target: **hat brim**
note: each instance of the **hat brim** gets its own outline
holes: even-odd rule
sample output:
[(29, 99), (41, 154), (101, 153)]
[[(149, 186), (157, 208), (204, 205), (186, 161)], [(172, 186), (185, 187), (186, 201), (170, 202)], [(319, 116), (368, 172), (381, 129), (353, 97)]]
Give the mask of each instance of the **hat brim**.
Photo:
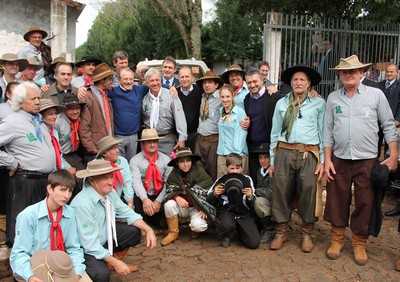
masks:
[(329, 69), (334, 71), (337, 72), (344, 70), (353, 70), (362, 69), (364, 73), (368, 71), (370, 68), (372, 64), (373, 63), (368, 63), (370, 64), (363, 64), (359, 66), (340, 67), (339, 66), (339, 65), (334, 68), (329, 68)]
[(111, 70), (107, 70), (107, 71), (102, 73), (97, 76), (93, 76), (93, 77), (92, 81), (95, 82), (99, 81), (103, 79), (111, 76), (112, 77), (116, 74)]
[(79, 101), (74, 101), (70, 102), (61, 104), (67, 108), (71, 106), (75, 106), (79, 105), (81, 106), (86, 104), (85, 102)]
[(102, 61), (98, 59), (88, 59), (86, 60), (86, 59), (79, 62), (75, 63), (76, 68), (77, 67), (81, 67), (84, 63), (89, 62), (93, 62), (96, 66), (102, 63)]
[(229, 180), (232, 179), (236, 179), (240, 180), (243, 184), (243, 187), (250, 187), (250, 183), (251, 184), (249, 180), (245, 175), (237, 173), (228, 173), (220, 178), (216, 184), (217, 185), (221, 183), (225, 183), (224, 184)]
[(193, 154), (186, 154), (188, 155), (183, 155), (175, 158), (170, 161), (167, 165), (171, 167), (176, 166), (177, 166), (177, 161), (181, 158), (187, 157), (191, 157), (192, 159), (192, 164), (200, 160), (201, 158), (200, 156)]
[(156, 138), (152, 137), (153, 138), (146, 138), (138, 139), (137, 142), (149, 141), (154, 140), (158, 140), (166, 138), (164, 137), (160, 137)]
[(40, 110), (40, 113), (42, 113), (47, 110), (51, 108), (56, 108), (56, 113), (59, 114), (65, 111), (66, 107), (62, 105), (50, 105), (52, 106), (47, 106)]
[(223, 79), (219, 77), (203, 77), (199, 79), (196, 82), (197, 85), (202, 88), (202, 87), (204, 80), (213, 80), (218, 84), (218, 88), (217, 89), (221, 88), (225, 83)]
[(84, 169), (86, 170), (81, 170), (76, 172), (76, 177), (79, 178), (83, 178), (95, 176), (107, 174), (113, 172), (120, 170), (124, 169), (123, 168), (117, 167), (113, 168), (108, 168), (105, 170), (95, 170), (97, 171), (92, 170)]
[(244, 78), (245, 74), (245, 71), (238, 69), (230, 69), (232, 70), (228, 70), (224, 72), (221, 76), (222, 80), (227, 84), (230, 84), (229, 79), (229, 77), (230, 73), (235, 72), (241, 73), (243, 78)]
[(310, 81), (310, 86), (314, 86), (318, 84), (322, 79), (319, 73), (315, 70), (309, 67), (305, 66), (294, 66), (290, 68), (289, 68), (282, 72), (281, 79), (285, 84), (291, 85), (291, 80), (293, 75), (298, 72), (302, 72), (306, 74), (309, 77)]
[(96, 158), (100, 157), (101, 155), (113, 146), (122, 142), (123, 140), (123, 138), (114, 138), (114, 140), (106, 145), (104, 148), (98, 149), (98, 154), (97, 152)]
[(29, 64), (28, 60), (24, 59), (0, 59), (0, 65), (3, 65), (3, 68), (6, 62), (18, 62), (19, 64), (19, 72), (21, 72), (26, 69), (26, 68)]
[(48, 33), (46, 31), (42, 30), (31, 30), (33, 31), (29, 31), (25, 33), (23, 37), (25, 41), (29, 42), (29, 35), (32, 33), (41, 33), (43, 38), (41, 39), (45, 39), (48, 35)]

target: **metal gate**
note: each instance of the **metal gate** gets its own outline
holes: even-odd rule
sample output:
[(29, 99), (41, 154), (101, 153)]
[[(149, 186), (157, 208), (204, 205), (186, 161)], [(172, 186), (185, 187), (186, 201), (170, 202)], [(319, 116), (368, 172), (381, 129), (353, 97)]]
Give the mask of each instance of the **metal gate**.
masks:
[(312, 67), (320, 73), (323, 79), (319, 86), (319, 93), (325, 97), (332, 91), (339, 87), (339, 82), (334, 72), (328, 69), (334, 67), (338, 64), (340, 59), (354, 54), (358, 55), (361, 62), (374, 64), (366, 74), (370, 80), (379, 81), (384, 79), (386, 66), (391, 62), (399, 66), (400, 46), (400, 23), (373, 25), (361, 18), (356, 20), (347, 20), (315, 17), (286, 15), (275, 13), (267, 13), (267, 21), (264, 25), (264, 47), (263, 58), (270, 63), (269, 79), (274, 83), (278, 83), (281, 71), (297, 64), (302, 64)]

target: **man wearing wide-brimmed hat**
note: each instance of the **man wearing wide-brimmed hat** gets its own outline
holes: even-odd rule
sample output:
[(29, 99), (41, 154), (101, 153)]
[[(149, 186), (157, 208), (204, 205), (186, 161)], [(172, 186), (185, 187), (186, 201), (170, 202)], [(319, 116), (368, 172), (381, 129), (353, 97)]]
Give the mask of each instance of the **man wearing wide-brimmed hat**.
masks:
[[(29, 42), (29, 45), (21, 49), (17, 54), (18, 58), (24, 58), (26, 59), (31, 57), (36, 60), (36, 64), (47, 65), (51, 63), (51, 54), (49, 58), (47, 58), (47, 54), (42, 54), (42, 50), (41, 45), (45, 43), (43, 43), (43, 39), (47, 37), (48, 33), (39, 27), (34, 26), (29, 29), (23, 36), (24, 40)], [(37, 73), (35, 80), (38, 80), (44, 77), (44, 70), (42, 66)], [(45, 61), (50, 60), (47, 62)]]
[(229, 66), (225, 72), (221, 75), (221, 77), (226, 84), (230, 84), (233, 87), (234, 91), (234, 99), (235, 105), (237, 105), (242, 108), (244, 108), (244, 104), (243, 103), (244, 99), (249, 92), (246, 82), (244, 80), (245, 72), (242, 67), (237, 64), (232, 64), (234, 65)]
[(120, 155), (119, 147), (119, 143), (124, 139), (120, 138), (115, 138), (112, 136), (105, 136), (96, 144), (98, 151), (96, 158), (101, 158), (105, 160), (110, 162), (113, 167), (118, 167), (122, 168), (122, 171), (115, 171), (113, 177), (113, 187), (121, 198), (123, 197), (125, 201), (129, 207), (133, 208), (134, 196), (134, 192), (132, 184), (132, 176), (129, 164), (126, 158)]
[(123, 202), (113, 188), (113, 172), (121, 170), (123, 168), (113, 167), (109, 161), (101, 160), (96, 159), (88, 163), (87, 168), (77, 172), (76, 177), (85, 179), (85, 184), (83, 189), (74, 199), (71, 204), (75, 211), (77, 222), (79, 238), (85, 254), (85, 259), (86, 271), (93, 281), (109, 281), (110, 277), (110, 269), (114, 270), (121, 275), (125, 275), (137, 270), (137, 266), (133, 265), (128, 265), (122, 260), (126, 255), (130, 248), (140, 243), (141, 237), (141, 231), (146, 232), (146, 246), (150, 249), (154, 248), (156, 244), (156, 238), (153, 230), (143, 221), (141, 216), (136, 213)]
[(3, 54), (0, 60), (0, 66), (1, 64), (4, 68), (4, 74), (0, 79), (0, 86), (2, 89), (2, 97), (0, 98), (0, 102), (4, 102), (4, 93), (6, 92), (6, 88), (8, 83), (16, 81), (16, 82), (20, 82), (16, 77), (16, 73), (23, 71), (28, 65), (28, 61), (25, 59), (18, 59), (18, 58), (15, 54), (11, 53), (7, 53)]
[(15, 235), (15, 219), (18, 213), (28, 206), (42, 200), (46, 195), (45, 189), (47, 182), (47, 175), (56, 169), (56, 157), (49, 132), (41, 122), (40, 109), (40, 91), (36, 84), (29, 82), (24, 82), (16, 87), (13, 92), (12, 109), (17, 112), (5, 118), (0, 125), (0, 146), (5, 146), (5, 151), (0, 151), (0, 163), (11, 170), (10, 174), (9, 193), (13, 197), (9, 197), (7, 216), (7, 242), (9, 246), (12, 246)]
[(113, 112), (111, 102), (106, 93), (106, 90), (110, 88), (112, 84), (112, 80), (114, 73), (107, 64), (102, 63), (95, 67), (93, 74), (93, 85), (88, 88), (87, 93), (82, 100), (85, 104), (81, 113), (81, 121), (79, 131), (82, 144), (85, 149), (85, 156), (86, 162), (92, 160), (98, 152), (97, 150), (96, 143), (102, 138), (108, 135), (113, 135), (114, 131)]
[(71, 83), (73, 72), (73, 63), (65, 62), (65, 58), (63, 63), (62, 60), (54, 66), (54, 76), (55, 82), (49, 86), (47, 90), (42, 93), (42, 98), (46, 98), (51, 99), (54, 103), (58, 104), (62, 104), (65, 96), (70, 94), (77, 95), (77, 88), (73, 87)]
[[(66, 58), (62, 56), (61, 56), (53, 59), (52, 63), (48, 66), (47, 71), (47, 75), (45, 76), (46, 84), (49, 85), (50, 85), (57, 81), (56, 80), (54, 76), (55, 74), (55, 70), (56, 66), (60, 63), (68, 63), (71, 67), (72, 70), (75, 66), (74, 63), (70, 62), (67, 62)], [(72, 80), (72, 75), (71, 78)]]
[(144, 129), (141, 134), (141, 139), (137, 140), (141, 143), (142, 151), (135, 156), (130, 161), (130, 165), (132, 173), (133, 185), (135, 192), (134, 203), (135, 207), (135, 211), (141, 214), (146, 222), (159, 226), (163, 215), (162, 204), (164, 200), (166, 187), (165, 185), (172, 168), (168, 166), (170, 160), (169, 157), (158, 150), (159, 139), (160, 141), (164, 137), (159, 137), (155, 129)]
[(333, 70), (337, 72), (344, 87), (331, 93), (328, 97), (326, 109), (324, 135), (325, 167), (328, 182), (327, 187), (327, 196), (324, 219), (331, 223), (331, 243), (326, 255), (331, 259), (337, 259), (344, 244), (345, 227), (349, 225), (350, 206), (352, 197), (352, 184), (354, 183), (355, 210), (351, 214), (350, 228), (352, 232), (352, 242), (355, 262), (359, 265), (365, 265), (368, 260), (366, 245), (370, 232), (369, 227), (375, 191), (371, 178), (371, 172), (376, 160), (378, 152), (378, 139), (379, 125), (383, 130), (385, 140), (389, 147), (390, 157), (380, 163), (388, 166), (389, 171), (395, 171), (398, 165), (398, 154), (396, 129), (393, 116), (388, 102), (384, 94), (381, 90), (360, 84), (363, 74), (372, 64), (362, 64), (356, 55), (345, 58), (341, 58), (339, 63)]
[(315, 86), (322, 80), (318, 72), (311, 68), (302, 65), (298, 65), (287, 69), (283, 72), (281, 78), (284, 83), (291, 85), (292, 91), (276, 103), (275, 109), (272, 121), (270, 155), (270, 167), (269, 174), (273, 178), (272, 201), (272, 218), (277, 224), (275, 237), (270, 246), (271, 250), (279, 250), (287, 239), (288, 223), (291, 219), (292, 211), (292, 198), (297, 192), (299, 199), (297, 209), (302, 220), (301, 229), (301, 248), (304, 253), (312, 252), (313, 246), (311, 235), (314, 225), (320, 215), (316, 213), (316, 201), (318, 193), (322, 193), (318, 188), (317, 182), (321, 181), (324, 174), (323, 129), (323, 123), (325, 111), (325, 101), (319, 97), (314, 99), (310, 97), (310, 87)]
[(93, 84), (94, 83), (93, 79), (95, 67), (101, 64), (101, 60), (93, 56), (87, 55), (89, 56), (84, 56), (81, 61), (75, 63), (75, 67), (77, 68), (81, 68), (83, 73), (81, 76), (76, 77), (72, 79), (71, 83), (75, 88), (79, 88), (83, 86), (89, 86)]
[(217, 178), (217, 149), (219, 137), (218, 132), (218, 123), (220, 116), (221, 101), (219, 95), (219, 90), (224, 84), (224, 82), (218, 75), (211, 71), (207, 71), (204, 76), (197, 80), (196, 84), (203, 89), (203, 93), (200, 108), (198, 129), (197, 130), (198, 134), (194, 152), (201, 157), (200, 163), (215, 182)]
[(19, 79), (22, 81), (29, 81), (35, 83), (36, 83), (40, 86), (44, 81), (38, 81), (36, 82), (34, 81), (36, 74), (43, 66), (40, 62), (39, 64), (36, 59), (32, 57), (28, 57), (30, 58), (27, 58), (28, 62), (28, 66), (23, 70)]

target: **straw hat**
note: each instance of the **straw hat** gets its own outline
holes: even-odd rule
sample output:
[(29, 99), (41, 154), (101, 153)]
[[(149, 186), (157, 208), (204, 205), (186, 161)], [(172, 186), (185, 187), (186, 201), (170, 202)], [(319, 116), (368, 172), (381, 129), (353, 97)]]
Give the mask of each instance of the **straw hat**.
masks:
[(347, 70), (362, 69), (364, 73), (365, 72), (368, 71), (372, 63), (366, 64), (361, 63), (356, 55), (352, 55), (352, 56), (345, 58), (341, 58), (339, 64), (334, 68), (330, 68), (330, 70), (339, 71), (343, 70)]
[(221, 75), (221, 77), (227, 85), (228, 83), (229, 85), (229, 74), (233, 72), (237, 72), (241, 73), (244, 78), (245, 72), (238, 64), (234, 64), (230, 66), (229, 66), (227, 70)]
[(201, 157), (192, 153), (191, 149), (188, 147), (181, 147), (183, 148), (178, 148), (172, 153), (173, 158), (168, 164), (168, 166), (176, 166), (179, 158), (187, 157), (191, 157), (192, 158), (192, 162), (195, 162), (201, 159)]
[(74, 63), (70, 62), (67, 62), (65, 58), (66, 57), (58, 57), (54, 58), (52, 62), (47, 69), (48, 72), (54, 73), (55, 68), (58, 63), (66, 63), (70, 64), (70, 65), (73, 70), (74, 66)]
[(29, 41), (29, 37), (31, 33), (35, 33), (35, 32), (43, 34), (42, 35), (43, 39), (47, 37), (48, 35), (48, 33), (47, 32), (43, 30), (39, 27), (33, 26), (35, 27), (31, 27), (28, 31), (28, 32), (25, 33), (23, 37), (25, 41)]
[(85, 170), (81, 170), (76, 172), (76, 177), (81, 178), (89, 177), (107, 174), (116, 171), (120, 170), (123, 168), (116, 167), (112, 167), (110, 162), (102, 159), (95, 159), (95, 160), (88, 162), (87, 167)]
[(43, 281), (50, 281), (48, 277), (51, 277), (51, 281), (58, 282), (75, 282), (79, 280), (79, 276), (74, 272), (73, 267), (73, 263), (71, 259), (68, 254), (62, 251), (57, 250), (53, 251), (47, 250), (38, 250), (32, 255), (30, 260), (32, 269), (36, 277), (37, 277)]
[(56, 113), (58, 114), (64, 111), (66, 107), (62, 105), (58, 105), (54, 104), (54, 102), (50, 99), (40, 99), (40, 113), (42, 113), (46, 110), (50, 108), (56, 108)]
[(97, 65), (93, 72), (93, 77), (92, 81), (95, 82), (110, 76), (114, 76), (115, 73), (113, 72), (109, 66), (105, 63), (100, 63), (102, 64)]
[(196, 83), (199, 87), (202, 87), (203, 83), (204, 80), (208, 80), (212, 79), (213, 80), (217, 83), (218, 83), (218, 88), (222, 87), (224, 85), (224, 81), (216, 74), (212, 71), (208, 70), (204, 75), (204, 76), (197, 80)]
[(76, 63), (75, 64), (76, 67), (81, 67), (84, 63), (89, 62), (93, 62), (96, 66), (102, 63), (102, 61), (97, 58), (93, 56), (91, 56), (87, 55), (89, 56), (84, 56), (81, 61), (80, 61)]
[(141, 133), (141, 139), (137, 140), (139, 142), (143, 141), (156, 140), (162, 139), (165, 137), (159, 137), (157, 133), (156, 129), (152, 128), (153, 129), (143, 129), (143, 131)]
[(37, 62), (37, 60), (33, 57), (29, 57), (28, 59), (27, 57), (28, 65), (28, 66), (33, 67), (37, 70), (36, 71), (40, 70), (43, 66), (43, 64)]
[(24, 59), (19, 59), (16, 54), (12, 53), (6, 53), (4, 54), (3, 54), (1, 59), (0, 60), (0, 65), (4, 65), (6, 61), (7, 62), (18, 62), (19, 64), (19, 70), (20, 72), (24, 70), (28, 65), (28, 60)]
[(96, 145), (98, 152), (96, 156), (96, 158), (97, 158), (107, 151), (108, 149), (117, 144), (118, 144), (124, 140), (121, 138), (115, 138), (109, 135), (104, 137), (96, 143)]
[(322, 79), (319, 73), (315, 70), (311, 68), (304, 65), (296, 65), (283, 71), (281, 76), (281, 80), (285, 83), (289, 85), (291, 85), (291, 80), (293, 75), (297, 72), (304, 72), (309, 78), (311, 82), (311, 86), (314, 86), (318, 84), (321, 80)]

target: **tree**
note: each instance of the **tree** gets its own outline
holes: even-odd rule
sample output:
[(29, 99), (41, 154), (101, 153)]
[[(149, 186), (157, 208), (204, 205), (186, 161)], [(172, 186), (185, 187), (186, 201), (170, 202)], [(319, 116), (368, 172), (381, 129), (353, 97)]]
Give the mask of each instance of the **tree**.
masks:
[(183, 41), (188, 58), (193, 57), (197, 59), (201, 59), (201, 36), (202, 14), (202, 7), (201, 0), (153, 0), (156, 5), (160, 10), (163, 13), (175, 24)]

